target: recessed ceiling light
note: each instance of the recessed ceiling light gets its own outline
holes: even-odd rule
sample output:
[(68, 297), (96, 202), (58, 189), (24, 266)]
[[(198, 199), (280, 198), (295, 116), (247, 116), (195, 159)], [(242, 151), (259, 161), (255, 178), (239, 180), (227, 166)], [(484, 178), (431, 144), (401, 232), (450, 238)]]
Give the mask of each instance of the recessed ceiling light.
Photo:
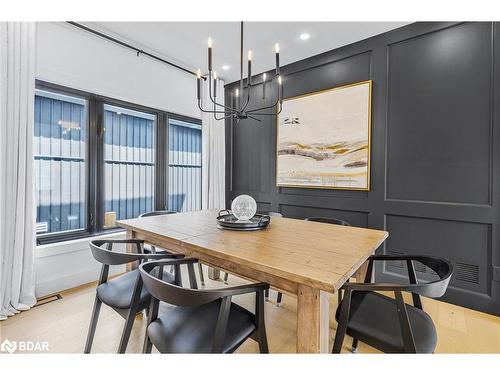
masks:
[(300, 39), (303, 40), (308, 40), (310, 37), (311, 36), (307, 33), (303, 33), (300, 35)]
[(223, 65), (222, 68), (224, 70), (228, 70), (229, 68), (229, 66), (227, 65)]

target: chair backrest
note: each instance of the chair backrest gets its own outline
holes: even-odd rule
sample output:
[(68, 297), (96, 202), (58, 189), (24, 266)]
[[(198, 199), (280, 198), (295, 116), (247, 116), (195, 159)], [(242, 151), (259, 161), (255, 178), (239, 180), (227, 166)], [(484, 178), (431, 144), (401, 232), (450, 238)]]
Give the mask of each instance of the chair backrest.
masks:
[(453, 265), (447, 260), (442, 258), (427, 256), (410, 256), (411, 261), (418, 261), (426, 266), (436, 273), (439, 279), (434, 281), (416, 284), (411, 285), (408, 290), (414, 293), (419, 293), (417, 294), (433, 298), (437, 298), (442, 296), (445, 294), (453, 273)]
[[(125, 240), (121, 241), (104, 239), (102, 240), (92, 240), (88, 242), (93, 256), (99, 263), (110, 265), (117, 265), (129, 263), (143, 259), (142, 254), (143, 250), (142, 248), (143, 244), (142, 241), (134, 240)], [(113, 245), (118, 243), (135, 246), (137, 253), (131, 253), (113, 252)]]
[(304, 220), (309, 221), (319, 222), (324, 223), (340, 225), (347, 226), (351, 226), (350, 223), (347, 222), (339, 219), (326, 217), (309, 217), (304, 219)]
[[(198, 263), (198, 259), (188, 258), (183, 258), (185, 259), (149, 262), (142, 263), (139, 267), (140, 273), (143, 280), (144, 286), (151, 295), (158, 300), (177, 306), (197, 306), (205, 304), (226, 296), (224, 289), (201, 290), (197, 289), (196, 280), (193, 264)], [(172, 265), (177, 266), (183, 264), (187, 264), (191, 289), (169, 283), (162, 280), (163, 267)]]
[(156, 211), (146, 212), (140, 215), (139, 214), (139, 218), (145, 217), (156, 216), (166, 215), (178, 213), (174, 211), (164, 210), (160, 210)]
[[(373, 261), (404, 261), (407, 265), (410, 284), (382, 283), (370, 283), (366, 280), (365, 283), (346, 283), (343, 288), (348, 289), (370, 291), (389, 291), (410, 292), (414, 294), (422, 295), (433, 298), (441, 297), (446, 291), (453, 272), (452, 264), (446, 259), (431, 256), (421, 255), (374, 255), (369, 257), (367, 276), (368, 280), (373, 272)], [(420, 262), (429, 268), (437, 274), (439, 279), (421, 283), (417, 281), (415, 269), (413, 263), (415, 261)]]
[[(93, 256), (98, 262), (104, 265), (118, 265), (125, 264), (137, 261), (152, 260), (156, 259), (157, 260), (168, 258), (183, 258), (183, 254), (143, 254), (143, 247), (144, 241), (134, 239), (118, 240), (101, 239), (97, 240), (92, 240), (88, 242)], [(113, 252), (113, 244), (122, 244), (134, 246), (136, 250), (136, 253)]]
[(276, 217), (283, 217), (283, 215), (282, 214), (278, 212), (268, 211), (261, 211), (259, 212), (258, 213), (258, 214), (267, 215), (267, 216)]

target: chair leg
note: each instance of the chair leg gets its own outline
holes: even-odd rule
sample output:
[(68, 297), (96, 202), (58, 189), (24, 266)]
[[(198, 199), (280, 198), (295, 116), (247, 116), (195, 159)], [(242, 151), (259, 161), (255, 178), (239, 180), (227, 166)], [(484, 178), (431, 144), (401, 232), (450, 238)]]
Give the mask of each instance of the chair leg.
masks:
[(353, 337), (351, 352), (353, 353), (357, 353), (358, 351), (358, 339), (354, 338)]
[(333, 354), (337, 353), (341, 353), (342, 346), (347, 330), (351, 300), (352, 291), (350, 290), (345, 292), (340, 313), (339, 323), (338, 323), (332, 351)]
[(202, 264), (199, 261), (198, 264), (199, 274), (201, 286), (205, 286), (205, 282), (204, 277)]
[(125, 353), (127, 348), (128, 342), (133, 325), (135, 319), (136, 311), (131, 309), (130, 309), (128, 314), (127, 317), (122, 335), (119, 346), (118, 353)]
[(226, 272), (224, 275), (224, 284), (227, 284), (229, 274)]
[(347, 328), (345, 324), (339, 323), (337, 327), (336, 335), (335, 335), (333, 348), (332, 350), (332, 354), (340, 354), (343, 342), (346, 332)]
[(268, 301), (269, 301), (269, 289), (266, 289), (265, 292), (265, 300)]
[(152, 343), (146, 331), (143, 347), (143, 349), (142, 353), (145, 354), (150, 354), (152, 351)]
[(143, 310), (142, 309), (142, 314), (143, 318), (147, 321), (149, 314), (149, 306), (147, 307)]
[(282, 293), (280, 292), (278, 292), (277, 299), (277, 307), (280, 307), (282, 300)]
[[(264, 294), (262, 290), (259, 290), (256, 294), (255, 314), (256, 316), (256, 332), (254, 331), (257, 335), (260, 353), (267, 354), (269, 353), (265, 324), (264, 305), (265, 305), (264, 298)], [(264, 292), (268, 292), (267, 288)]]
[(97, 324), (100, 311), (100, 308), (102, 303), (96, 295), (91, 318), (88, 334), (85, 346), (84, 352), (85, 354), (89, 354), (91, 350), (91, 348), (93, 341)]
[(269, 354), (269, 351), (267, 337), (265, 330), (266, 329), (261, 329), (259, 333), (259, 339), (258, 343), (259, 347), (259, 350), (261, 354)]

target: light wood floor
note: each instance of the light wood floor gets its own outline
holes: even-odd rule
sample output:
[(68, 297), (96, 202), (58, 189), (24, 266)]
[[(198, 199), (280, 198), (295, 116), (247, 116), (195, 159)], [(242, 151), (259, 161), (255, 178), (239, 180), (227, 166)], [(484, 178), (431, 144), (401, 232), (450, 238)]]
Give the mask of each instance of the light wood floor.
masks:
[[(47, 341), (51, 353), (82, 353), (85, 341), (95, 293), (95, 284), (88, 284), (62, 293), (63, 299), (39, 306), (10, 318), (0, 323), (0, 342), (6, 339), (12, 340)], [(500, 318), (453, 305), (429, 299), (423, 299), (424, 308), (432, 317), (437, 327), (438, 339), (437, 353), (500, 353)], [(293, 296), (284, 295), (282, 307), (275, 307), (276, 292), (271, 291), (271, 300), (265, 305), (266, 325), (271, 353), (295, 353), (296, 337), (296, 301)], [(116, 352), (124, 322), (122, 318), (110, 308), (103, 305), (92, 350), (93, 353), (112, 353)], [(146, 321), (138, 314), (126, 352), (141, 353)], [(258, 345), (251, 340), (247, 340), (236, 352), (241, 353), (258, 353)], [(250, 310), (253, 310), (253, 296), (239, 296), (233, 300)], [(336, 308), (336, 295), (330, 299), (331, 323), (331, 338), (335, 334), (333, 314)], [(359, 353), (376, 353), (374, 349), (360, 342)], [(229, 278), (229, 285), (246, 283), (232, 274)], [(222, 282), (210, 281), (206, 287), (223, 287)], [(344, 344), (344, 352), (348, 353), (351, 340), (347, 337)]]

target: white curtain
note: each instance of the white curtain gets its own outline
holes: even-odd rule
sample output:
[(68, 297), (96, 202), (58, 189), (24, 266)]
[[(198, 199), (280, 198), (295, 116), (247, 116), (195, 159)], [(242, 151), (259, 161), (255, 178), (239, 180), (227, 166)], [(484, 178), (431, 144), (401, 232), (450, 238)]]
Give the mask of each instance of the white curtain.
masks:
[(35, 67), (35, 24), (23, 22), (0, 22), (0, 320), (33, 306), (36, 302), (34, 291), (35, 287), (34, 272), (35, 229), (33, 153), (34, 101)]
[[(225, 120), (215, 120), (213, 114), (206, 113), (202, 113), (202, 209), (222, 209), (226, 208), (225, 197)], [(202, 100), (204, 107), (212, 109), (213, 105), (209, 97), (208, 89), (208, 85), (205, 80), (203, 85)], [(224, 105), (224, 82), (218, 79), (217, 90), (217, 102), (221, 101)], [(224, 114), (218, 114), (217, 117), (222, 117)]]

